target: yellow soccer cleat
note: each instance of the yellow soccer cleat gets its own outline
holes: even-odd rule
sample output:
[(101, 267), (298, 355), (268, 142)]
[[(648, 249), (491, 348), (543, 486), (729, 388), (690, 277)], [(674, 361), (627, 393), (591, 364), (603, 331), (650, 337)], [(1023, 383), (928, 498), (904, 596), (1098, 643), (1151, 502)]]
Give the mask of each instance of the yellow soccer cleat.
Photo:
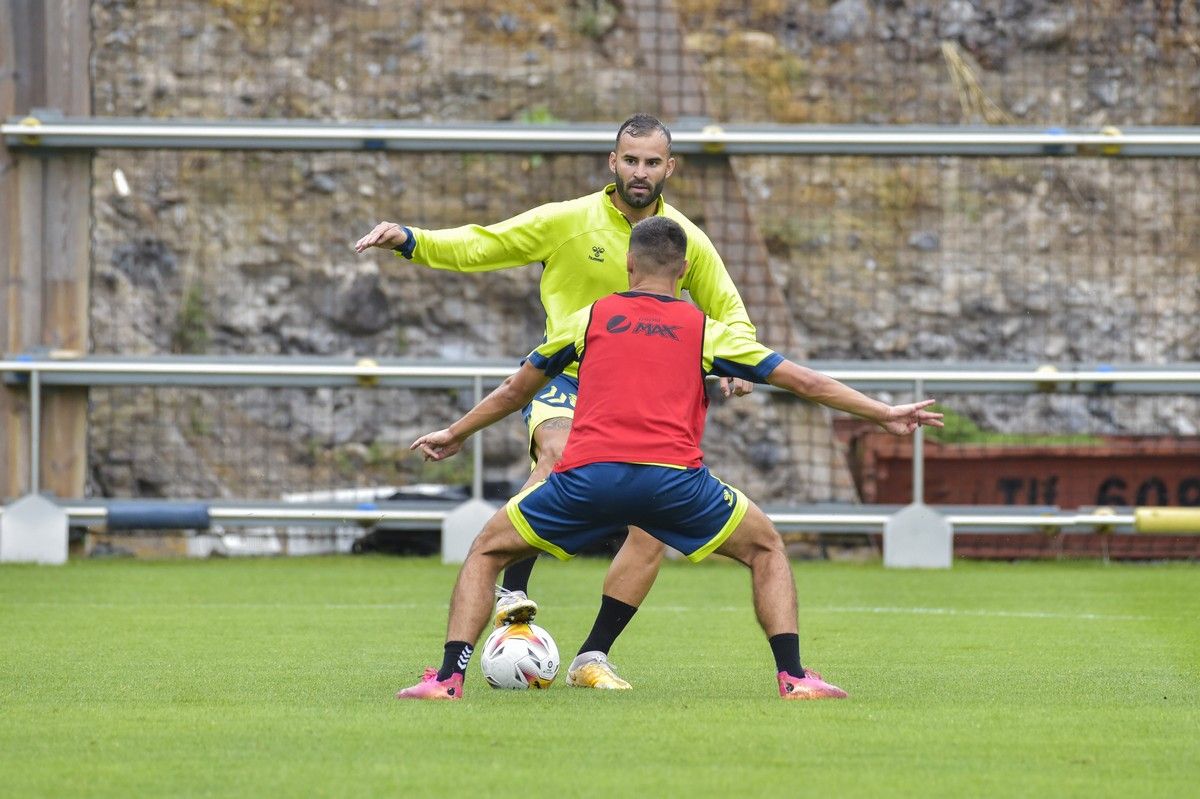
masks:
[(606, 690), (629, 690), (633, 687), (616, 673), (614, 665), (610, 663), (604, 653), (596, 651), (580, 653), (573, 661), (567, 675), (567, 686)]
[(525, 591), (510, 591), (496, 585), (495, 592), (497, 598), (494, 616), (494, 626), (498, 628), (511, 624), (528, 624), (535, 618), (538, 608), (537, 603), (527, 597)]

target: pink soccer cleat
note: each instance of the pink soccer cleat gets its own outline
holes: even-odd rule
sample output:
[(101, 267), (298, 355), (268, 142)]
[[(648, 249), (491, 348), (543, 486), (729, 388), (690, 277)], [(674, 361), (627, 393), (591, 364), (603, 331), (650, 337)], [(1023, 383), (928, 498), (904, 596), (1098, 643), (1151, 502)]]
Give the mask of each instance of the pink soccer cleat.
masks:
[(842, 699), (848, 696), (847, 692), (831, 684), (824, 682), (819, 673), (805, 668), (803, 678), (797, 678), (786, 672), (781, 671), (777, 674), (780, 696), (786, 700)]
[(425, 669), (422, 680), (418, 684), (402, 690), (396, 694), (396, 699), (451, 700), (457, 700), (462, 697), (463, 675), (456, 673), (442, 681), (437, 680), (437, 669), (431, 667)]

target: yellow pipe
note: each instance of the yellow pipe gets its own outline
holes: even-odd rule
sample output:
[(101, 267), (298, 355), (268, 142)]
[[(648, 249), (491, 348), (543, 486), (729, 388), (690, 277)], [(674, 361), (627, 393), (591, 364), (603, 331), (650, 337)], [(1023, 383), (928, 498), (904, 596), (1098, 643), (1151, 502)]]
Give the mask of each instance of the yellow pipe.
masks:
[(1140, 533), (1193, 534), (1200, 534), (1200, 507), (1141, 507), (1135, 509), (1135, 530)]

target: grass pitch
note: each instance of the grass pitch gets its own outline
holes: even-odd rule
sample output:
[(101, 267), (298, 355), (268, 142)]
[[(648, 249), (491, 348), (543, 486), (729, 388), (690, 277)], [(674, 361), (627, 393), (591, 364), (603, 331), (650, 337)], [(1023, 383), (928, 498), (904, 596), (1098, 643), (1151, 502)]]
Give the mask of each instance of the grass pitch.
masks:
[[(545, 693), (489, 690), (473, 661), (462, 703), (397, 702), (392, 695), (440, 660), (446, 605), (457, 570), (427, 559), (337, 558), (173, 562), (77, 561), (62, 567), (0, 566), (0, 794), (7, 796), (690, 796), (1190, 796), (1200, 782), (1200, 566), (1078, 563), (958, 564), (948, 572), (888, 571), (877, 565), (797, 563), (803, 660), (852, 694), (842, 702), (784, 703), (776, 697), (770, 650), (753, 620), (747, 572), (730, 563), (667, 563), (652, 594), (611, 655), (636, 690), (608, 693), (566, 688), (564, 675)], [(567, 564), (542, 562), (533, 575), (533, 594), (544, 606), (539, 618), (568, 661), (590, 628), (607, 562), (583, 559)]]

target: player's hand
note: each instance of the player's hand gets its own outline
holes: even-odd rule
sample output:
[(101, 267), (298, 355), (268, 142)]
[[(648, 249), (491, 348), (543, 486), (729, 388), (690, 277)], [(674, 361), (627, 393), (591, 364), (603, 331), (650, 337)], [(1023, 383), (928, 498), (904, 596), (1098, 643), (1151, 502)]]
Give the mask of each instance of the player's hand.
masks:
[(904, 435), (911, 434), (920, 426), (944, 427), (943, 414), (925, 410), (923, 410), (937, 401), (933, 399), (928, 399), (915, 403), (891, 406), (884, 419), (879, 422), (880, 426), (888, 432), (897, 435)]
[(452, 456), (461, 450), (463, 442), (450, 433), (449, 429), (443, 429), (420, 437), (410, 445), (410, 450), (419, 450), (423, 455), (425, 461), (440, 461)]
[(378, 247), (392, 249), (405, 243), (408, 237), (401, 225), (393, 222), (381, 222), (369, 233), (358, 240), (354, 246), (354, 251), (360, 253), (371, 247)]
[(750, 394), (754, 388), (754, 383), (738, 378), (721, 377), (719, 383), (722, 396), (727, 398), (731, 396), (744, 396)]

